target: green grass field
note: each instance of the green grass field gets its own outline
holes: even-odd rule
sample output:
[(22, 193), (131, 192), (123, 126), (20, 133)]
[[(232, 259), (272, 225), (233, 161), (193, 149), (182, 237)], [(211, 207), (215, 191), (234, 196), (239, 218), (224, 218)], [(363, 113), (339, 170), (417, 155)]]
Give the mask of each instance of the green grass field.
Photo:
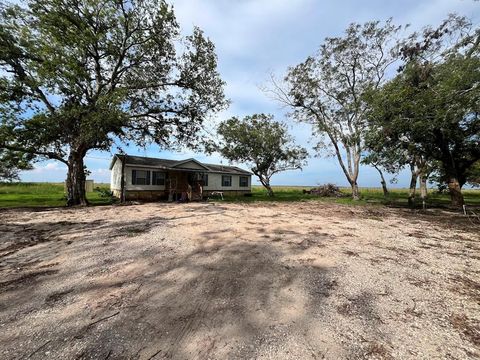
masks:
[[(303, 194), (301, 190), (313, 188), (308, 186), (274, 186), (273, 189), (275, 194), (274, 201), (301, 201), (314, 200), (339, 203), (347, 204), (360, 205), (372, 204), (402, 206), (406, 207), (408, 204), (408, 189), (389, 189), (390, 193), (386, 199), (380, 188), (361, 188), (361, 201), (353, 201), (350, 196), (351, 192), (350, 188), (340, 188), (345, 197), (335, 198), (320, 197), (313, 195)], [(252, 197), (242, 197), (229, 199), (226, 201), (239, 202), (270, 201), (273, 199), (267, 196), (267, 193), (262, 186), (252, 186)], [(430, 189), (428, 194), (427, 207), (434, 207), (449, 206), (451, 197), (447, 194), (438, 194), (435, 189)], [(463, 191), (466, 204), (477, 207), (480, 206), (480, 190), (473, 190), (469, 189)], [(421, 207), (421, 201), (417, 197), (417, 205)]]
[[(66, 203), (66, 199), (64, 191), (64, 185), (61, 183), (0, 183), (0, 208), (13, 207), (48, 207), (65, 206)], [(87, 194), (88, 199), (92, 205), (101, 205), (108, 204), (112, 201), (108, 198), (101, 197), (99, 192), (95, 191)], [(95, 186), (107, 190), (109, 189), (109, 184), (95, 184)]]
[[(271, 199), (262, 186), (252, 186), (252, 197), (225, 198), (227, 202), (247, 202), (278, 201), (282, 202), (295, 201), (306, 201), (311, 200), (358, 205), (371, 204), (401, 206), (407, 206), (408, 189), (391, 189), (388, 198), (384, 197), (380, 188), (361, 188), (362, 199), (354, 202), (349, 196), (350, 190), (346, 188), (341, 188), (346, 197), (336, 198), (326, 198), (301, 193), (303, 189), (310, 189), (310, 186), (274, 186), (275, 197)], [(0, 208), (25, 207), (50, 207), (65, 206), (66, 201), (63, 184), (59, 183), (0, 183)], [(430, 190), (427, 205), (431, 207), (448, 206), (450, 200), (448, 194), (437, 194), (434, 190)], [(480, 206), (480, 190), (463, 190), (466, 204), (476, 207)], [(112, 203), (110, 198), (101, 196), (100, 192), (95, 191), (86, 195), (92, 205), (106, 205)], [(109, 190), (109, 184), (95, 184), (95, 188), (99, 187), (104, 190)], [(421, 206), (419, 199), (417, 206)]]

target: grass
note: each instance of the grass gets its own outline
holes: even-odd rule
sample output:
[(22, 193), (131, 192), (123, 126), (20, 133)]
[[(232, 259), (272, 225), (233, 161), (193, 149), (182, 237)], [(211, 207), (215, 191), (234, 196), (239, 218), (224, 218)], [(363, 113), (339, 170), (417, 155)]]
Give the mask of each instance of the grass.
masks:
[[(0, 208), (27, 207), (50, 207), (65, 206), (66, 202), (63, 183), (0, 183)], [(95, 191), (87, 194), (87, 198), (92, 205), (102, 205), (111, 203), (109, 198), (101, 197), (99, 192)], [(109, 189), (109, 184), (95, 184), (95, 187), (99, 187), (103, 189)]]
[[(346, 196), (338, 198), (329, 198), (314, 196), (316, 195), (303, 194), (302, 190), (312, 188), (308, 186), (274, 186), (273, 188), (275, 195), (273, 199), (268, 196), (266, 190), (261, 186), (253, 186), (252, 187), (252, 197), (244, 197), (228, 198), (227, 201), (234, 202), (280, 201), (280, 202), (313, 200), (356, 205), (377, 204), (381, 205), (408, 206), (408, 189), (390, 189), (389, 196), (385, 198), (380, 188), (361, 188), (361, 200), (355, 202), (351, 198), (351, 192), (350, 188), (341, 188), (342, 193)], [(435, 189), (431, 189), (428, 194), (427, 207), (436, 207), (449, 206), (451, 197), (447, 194), (438, 194)], [(476, 206), (480, 206), (480, 190), (474, 190), (468, 189), (463, 191), (466, 205)], [(418, 206), (421, 206), (421, 201), (417, 199)]]
[[(341, 188), (346, 197), (336, 198), (325, 198), (307, 194), (303, 194), (302, 190), (312, 188), (308, 186), (274, 186), (275, 198), (267, 197), (267, 193), (262, 186), (252, 186), (252, 197), (244, 197), (226, 198), (225, 201), (232, 202), (250, 202), (275, 201), (281, 202), (304, 201), (312, 200), (357, 205), (373, 204), (384, 205), (407, 206), (408, 189), (391, 189), (389, 196), (385, 198), (380, 188), (361, 188), (361, 201), (353, 201), (350, 196), (350, 188)], [(25, 207), (50, 207), (65, 206), (66, 202), (63, 183), (0, 183), (0, 208)], [(439, 194), (430, 189), (427, 203), (427, 207), (449, 206), (450, 201), (449, 194)], [(480, 208), (480, 190), (463, 190), (466, 204)], [(95, 191), (86, 195), (91, 205), (104, 205), (112, 203), (110, 199), (101, 196), (99, 192)], [(110, 184), (95, 184), (95, 187), (108, 190)], [(421, 206), (420, 201), (417, 206)]]

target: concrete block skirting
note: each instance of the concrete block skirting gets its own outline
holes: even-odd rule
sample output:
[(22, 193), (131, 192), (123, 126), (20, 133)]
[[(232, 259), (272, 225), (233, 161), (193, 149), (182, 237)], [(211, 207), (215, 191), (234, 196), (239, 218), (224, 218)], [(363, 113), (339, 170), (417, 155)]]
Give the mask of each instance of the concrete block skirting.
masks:
[[(164, 190), (138, 190), (140, 191), (127, 190), (125, 196), (126, 194), (126, 200), (156, 201), (164, 200), (168, 200), (168, 191)], [(208, 197), (212, 192), (222, 192), (224, 197), (243, 196), (246, 194), (250, 194), (252, 192), (249, 190), (203, 190), (203, 196), (204, 198)], [(120, 190), (113, 190), (113, 195), (118, 198), (120, 198)]]

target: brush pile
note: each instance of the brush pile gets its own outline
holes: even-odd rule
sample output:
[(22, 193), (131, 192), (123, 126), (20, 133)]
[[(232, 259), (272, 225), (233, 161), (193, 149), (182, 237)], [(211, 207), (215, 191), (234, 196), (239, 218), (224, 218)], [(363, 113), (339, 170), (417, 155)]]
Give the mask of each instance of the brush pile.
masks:
[(323, 197), (341, 197), (345, 195), (341, 192), (341, 191), (338, 186), (337, 186), (333, 184), (329, 183), (327, 184), (321, 185), (315, 188), (309, 189), (311, 190), (303, 190), (304, 195), (305, 194), (309, 194), (318, 196)]

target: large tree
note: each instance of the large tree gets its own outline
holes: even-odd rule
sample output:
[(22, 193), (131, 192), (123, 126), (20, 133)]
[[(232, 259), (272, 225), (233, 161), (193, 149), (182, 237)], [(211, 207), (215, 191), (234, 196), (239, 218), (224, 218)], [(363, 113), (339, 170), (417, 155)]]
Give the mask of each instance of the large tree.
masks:
[(220, 136), (215, 148), (221, 155), (230, 161), (235, 162), (240, 162), (249, 164), (251, 170), (258, 178), (267, 191), (269, 196), (274, 196), (270, 183), (271, 177), (275, 174), (283, 171), (290, 170), (301, 169), (304, 164), (308, 154), (304, 148), (295, 145), (292, 138), (288, 133), (287, 126), (274, 120), (272, 115), (262, 114), (255, 114), (241, 119), (234, 117), (221, 123), (218, 128), (218, 133)]
[(287, 90), (277, 87), (274, 91), (278, 99), (293, 109), (292, 115), (296, 120), (312, 124), (314, 132), (319, 138), (319, 150), (326, 148), (332, 149), (352, 189), (353, 199), (359, 199), (358, 179), (361, 157), (364, 150), (364, 138), (367, 128), (366, 113), (367, 107), (363, 97), (364, 91), (381, 86), (389, 68), (396, 60), (394, 49), (396, 45), (395, 36), (400, 29), (388, 21), (384, 24), (377, 22), (369, 22), (362, 25), (353, 24), (348, 27), (343, 37), (326, 38), (316, 55), (309, 57), (302, 63), (289, 69), (288, 74), (285, 79)]
[(186, 145), (195, 144), (204, 121), (210, 114), (224, 106), (223, 84), (217, 71), (217, 60), (213, 45), (197, 27), (189, 37), (181, 38), (172, 7), (163, 0), (30, 0), (25, 6), (5, 5), (0, 8), (0, 107), (11, 115), (2, 119), (2, 133), (7, 135), (0, 137), (0, 148), (33, 154), (38, 157), (57, 160), (67, 165), (68, 205), (83, 205), (87, 203), (84, 188), (84, 157), (91, 149), (108, 150), (116, 139), (143, 145), (151, 140), (165, 147), (179, 144)]
[[(427, 181), (429, 174), (433, 171), (432, 162), (428, 162), (420, 145), (416, 143), (405, 133), (399, 138), (393, 136), (382, 126), (382, 122), (386, 119), (386, 111), (390, 111), (384, 105), (379, 89), (368, 94), (364, 97), (369, 105), (369, 109), (367, 115), (369, 122), (368, 130), (365, 139), (365, 146), (367, 153), (362, 162), (376, 168), (381, 173), (381, 168), (392, 174), (397, 174), (403, 167), (408, 167), (410, 171), (410, 180), (408, 202), (409, 206), (414, 207), (417, 183), (420, 181), (420, 188), (422, 201), (426, 202), (427, 192)], [(382, 187), (385, 182), (382, 175)], [(398, 90), (398, 88), (393, 87), (392, 90)], [(387, 84), (383, 89), (389, 88)]]
[(415, 154), (421, 157), (425, 162), (438, 164), (438, 171), (448, 185), (453, 206), (463, 205), (462, 186), (466, 183), (469, 170), (480, 157), (480, 31), (463, 18), (452, 16), (436, 28), (427, 28), (420, 34), (414, 34), (403, 48), (405, 63), (396, 77), (382, 88), (374, 97), (372, 119), (377, 127), (389, 140), (384, 144), (399, 144), (403, 142), (415, 149)]

